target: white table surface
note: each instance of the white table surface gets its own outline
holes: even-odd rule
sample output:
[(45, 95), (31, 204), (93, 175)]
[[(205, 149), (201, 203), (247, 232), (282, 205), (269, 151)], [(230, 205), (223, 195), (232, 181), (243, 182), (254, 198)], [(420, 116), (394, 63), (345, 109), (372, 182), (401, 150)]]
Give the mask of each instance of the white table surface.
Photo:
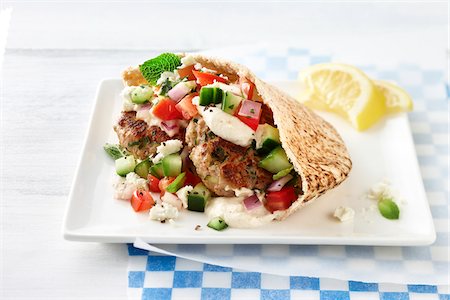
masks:
[[(13, 7), (9, 38), (3, 67), (1, 94), (1, 241), (1, 285), (0, 298), (5, 299), (103, 299), (124, 299), (126, 295), (126, 277), (127, 255), (125, 245), (67, 242), (62, 239), (61, 226), (68, 194), (85, 135), (97, 85), (102, 78), (118, 76), (124, 67), (138, 63), (152, 55), (151, 51), (138, 49), (195, 49), (230, 46), (229, 41), (223, 42), (230, 32), (225, 26), (207, 27), (170, 37), (162, 30), (150, 30), (148, 37), (142, 34), (142, 24), (133, 19), (124, 17), (137, 10), (125, 4), (86, 3), (82, 4), (21, 2), (2, 2), (2, 7), (9, 6)], [(240, 12), (225, 4), (222, 12), (233, 12), (233, 21), (225, 24), (234, 31), (233, 44), (256, 41), (294, 43), (333, 54), (342, 60), (357, 63), (363, 61), (375, 64), (398, 61), (426, 64), (432, 67), (443, 65), (447, 43), (447, 3), (432, 4), (385, 4), (347, 5), (330, 4), (312, 5), (264, 3), (245, 6)], [(251, 39), (241, 32), (236, 22), (245, 18), (250, 24)], [(183, 1), (174, 14), (179, 14), (184, 9), (197, 10), (201, 4), (194, 5)], [(162, 3), (143, 5), (146, 9), (161, 10)], [(180, 26), (180, 21), (173, 19), (169, 27), (175, 29)], [(202, 14), (214, 11), (209, 6)], [(154, 24), (161, 24), (156, 16)]]

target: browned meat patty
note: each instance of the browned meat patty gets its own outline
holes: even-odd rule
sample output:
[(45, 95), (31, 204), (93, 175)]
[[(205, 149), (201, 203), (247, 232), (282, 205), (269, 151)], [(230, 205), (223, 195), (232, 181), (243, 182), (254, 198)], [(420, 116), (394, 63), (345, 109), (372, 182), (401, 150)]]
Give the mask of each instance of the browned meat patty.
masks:
[(162, 130), (157, 126), (150, 126), (144, 121), (136, 119), (136, 112), (131, 111), (129, 112), (123, 112), (118, 122), (114, 127), (114, 129), (118, 136), (120, 145), (125, 148), (137, 158), (144, 159), (156, 153), (156, 147), (162, 142), (173, 139), (178, 139), (184, 142), (184, 130), (181, 130), (180, 133), (172, 137), (170, 137)]
[(195, 118), (190, 123), (186, 131), (186, 142), (191, 150), (190, 157), (196, 169), (197, 173), (207, 187), (217, 195), (222, 196), (234, 196), (234, 192), (230, 189), (238, 189), (244, 187), (251, 189), (258, 189), (263, 190), (273, 181), (271, 173), (257, 166), (260, 160), (255, 150), (250, 147), (245, 148), (229, 142), (215, 135), (207, 126), (202, 118)]

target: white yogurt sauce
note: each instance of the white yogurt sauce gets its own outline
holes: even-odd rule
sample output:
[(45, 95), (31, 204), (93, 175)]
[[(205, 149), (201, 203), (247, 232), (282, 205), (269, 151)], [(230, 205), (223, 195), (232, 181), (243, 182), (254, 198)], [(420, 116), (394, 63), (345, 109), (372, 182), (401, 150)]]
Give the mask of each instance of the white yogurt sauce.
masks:
[(237, 118), (221, 110), (221, 108), (212, 106), (208, 107), (201, 106), (198, 104), (199, 98), (198, 96), (193, 99), (192, 103), (196, 105), (200, 115), (202, 115), (206, 124), (213, 133), (222, 138), (234, 144), (244, 147), (250, 146), (252, 141), (255, 137), (255, 134), (253, 130)]
[(262, 226), (269, 223), (282, 213), (282, 211), (273, 212), (273, 214), (266, 210), (263, 205), (250, 211), (245, 208), (242, 197), (219, 197), (215, 198), (212, 198), (208, 203), (206, 207), (206, 213), (210, 219), (217, 217), (221, 217), (230, 227), (241, 228), (252, 228)]

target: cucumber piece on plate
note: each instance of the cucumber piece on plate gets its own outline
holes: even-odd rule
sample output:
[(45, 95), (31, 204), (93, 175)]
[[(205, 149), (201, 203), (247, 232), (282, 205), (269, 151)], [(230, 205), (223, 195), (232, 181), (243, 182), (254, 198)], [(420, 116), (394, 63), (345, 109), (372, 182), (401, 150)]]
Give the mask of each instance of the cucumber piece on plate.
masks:
[(188, 195), (188, 205), (187, 209), (191, 211), (204, 212), (207, 201), (211, 198), (211, 193), (206, 187), (203, 183), (198, 183), (194, 188)]
[(275, 174), (285, 169), (292, 167), (292, 165), (289, 161), (285, 152), (281, 147), (282, 146), (278, 146), (269, 153), (264, 159), (260, 161), (258, 165), (262, 168), (270, 172)]
[(159, 179), (160, 179), (165, 176), (164, 175), (162, 165), (162, 163), (160, 162), (150, 167), (149, 171), (150, 173), (151, 174)]
[(136, 87), (132, 90), (130, 95), (131, 99), (132, 102), (136, 104), (142, 104), (146, 102), (151, 100), (154, 94), (153, 90), (148, 86), (142, 85), (137, 87)]
[(220, 231), (227, 228), (228, 226), (224, 220), (220, 217), (216, 217), (212, 219), (211, 219), (207, 225), (209, 227), (215, 230)]
[(184, 171), (183, 173), (179, 174), (173, 182), (167, 186), (166, 191), (171, 193), (175, 193), (183, 186), (186, 179), (186, 174)]
[(129, 173), (134, 171), (136, 164), (135, 158), (131, 155), (129, 156), (125, 156), (120, 158), (115, 161), (115, 165), (116, 173), (121, 176), (125, 176)]
[(222, 110), (227, 113), (233, 115), (237, 110), (240, 104), (244, 98), (234, 94), (229, 91), (228, 90), (225, 94), (222, 104)]
[(148, 160), (150, 159), (146, 159), (142, 161), (135, 166), (134, 171), (136, 174), (145, 179), (147, 179), (149, 172), (150, 166), (151, 168), (151, 162)]
[(162, 167), (164, 176), (174, 177), (177, 176), (181, 173), (182, 164), (182, 160), (180, 155), (178, 154), (171, 154), (163, 158), (162, 163)]
[(204, 106), (206, 106), (212, 103), (215, 104), (221, 103), (223, 99), (223, 94), (224, 96), (223, 90), (217, 87), (204, 87), (200, 90), (200, 94), (199, 105)]
[(278, 129), (268, 124), (259, 125), (255, 133), (256, 149), (259, 154), (264, 154), (268, 153), (273, 149), (281, 144)]

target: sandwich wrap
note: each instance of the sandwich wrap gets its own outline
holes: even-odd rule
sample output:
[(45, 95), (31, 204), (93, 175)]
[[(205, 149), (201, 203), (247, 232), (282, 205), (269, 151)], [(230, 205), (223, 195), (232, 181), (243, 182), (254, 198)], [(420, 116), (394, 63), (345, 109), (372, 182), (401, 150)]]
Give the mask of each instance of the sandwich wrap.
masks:
[[(269, 106), (273, 113), (274, 122), (279, 131), (281, 143), (296, 172), (300, 175), (302, 183), (302, 192), (290, 207), (277, 216), (277, 220), (283, 220), (305, 205), (344, 181), (350, 172), (352, 165), (347, 149), (342, 139), (334, 127), (312, 111), (290, 96), (271, 85), (261, 80), (245, 66), (226, 60), (199, 54), (189, 54), (205, 68), (214, 70), (228, 77), (230, 81), (237, 81), (241, 76), (254, 83), (259, 100)], [(148, 83), (142, 76), (138, 68), (132, 67), (124, 71), (123, 76), (124, 83), (130, 86)]]

